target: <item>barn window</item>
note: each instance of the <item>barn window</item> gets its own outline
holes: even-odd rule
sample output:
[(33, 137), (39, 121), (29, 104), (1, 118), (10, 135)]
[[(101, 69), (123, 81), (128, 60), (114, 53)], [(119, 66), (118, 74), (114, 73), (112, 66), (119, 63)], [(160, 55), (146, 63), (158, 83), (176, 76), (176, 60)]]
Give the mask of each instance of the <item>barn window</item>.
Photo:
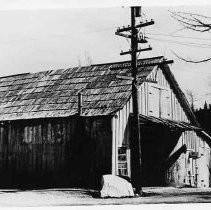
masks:
[(125, 147), (119, 147), (118, 150), (118, 172), (120, 176), (128, 176), (128, 172), (127, 161), (127, 148)]

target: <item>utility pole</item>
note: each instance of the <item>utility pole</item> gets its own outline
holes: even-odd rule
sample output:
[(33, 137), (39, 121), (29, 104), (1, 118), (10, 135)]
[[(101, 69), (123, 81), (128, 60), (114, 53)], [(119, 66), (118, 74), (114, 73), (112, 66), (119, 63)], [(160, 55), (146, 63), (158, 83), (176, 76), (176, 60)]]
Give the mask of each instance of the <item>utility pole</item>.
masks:
[[(141, 17), (141, 8), (142, 7), (139, 6), (135, 7), (131, 7), (131, 26), (120, 28), (118, 28), (115, 34), (121, 36), (132, 39), (131, 40), (131, 50), (130, 50), (126, 52), (121, 52), (120, 55), (131, 54), (131, 59), (132, 81), (132, 91), (133, 113), (133, 129), (131, 143), (132, 156), (132, 160), (133, 168), (135, 169), (133, 173), (133, 179), (132, 181), (135, 188), (135, 193), (141, 195), (143, 194), (142, 190), (141, 177), (142, 172), (141, 169), (142, 164), (141, 139), (140, 133), (139, 114), (138, 89), (137, 78), (137, 52), (138, 52), (150, 50), (153, 48), (150, 47), (142, 49), (138, 49), (138, 43), (147, 43), (147, 41), (142, 37), (138, 37), (138, 28), (140, 28), (154, 24), (153, 20), (145, 22), (140, 22), (140, 24), (136, 25), (136, 19), (137, 17)], [(128, 32), (128, 31), (132, 34), (125, 34), (121, 32)]]

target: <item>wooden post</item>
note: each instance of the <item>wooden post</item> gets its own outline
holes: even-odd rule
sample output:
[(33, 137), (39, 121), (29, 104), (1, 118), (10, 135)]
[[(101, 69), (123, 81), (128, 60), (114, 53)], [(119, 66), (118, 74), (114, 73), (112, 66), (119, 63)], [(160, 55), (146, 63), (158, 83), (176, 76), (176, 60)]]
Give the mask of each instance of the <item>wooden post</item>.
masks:
[(134, 172), (134, 181), (135, 193), (141, 195), (142, 195), (141, 178), (141, 154), (140, 129), (139, 120), (138, 95), (137, 74), (137, 59), (138, 39), (138, 30), (136, 29), (135, 20), (135, 16), (137, 9), (136, 7), (131, 7), (131, 36), (132, 34), (131, 41), (131, 57), (132, 75), (133, 79), (132, 84), (132, 91), (133, 111), (133, 138), (131, 143), (133, 154), (133, 161), (134, 167), (136, 170)]
[[(132, 39), (131, 40), (131, 51), (121, 52), (120, 55), (131, 54), (132, 79), (130, 78), (123, 78), (126, 79), (132, 80), (132, 91), (133, 113), (133, 129), (131, 143), (131, 153), (133, 168), (134, 168), (133, 173), (133, 186), (134, 186), (136, 190), (136, 194), (142, 195), (141, 178), (141, 166), (142, 162), (141, 155), (141, 140), (140, 135), (139, 114), (139, 110), (138, 106), (139, 106), (138, 100), (137, 67), (137, 52), (147, 51), (153, 49), (149, 46), (148, 48), (138, 49), (138, 43), (148, 43), (145, 39), (141, 38), (141, 40), (138, 36), (138, 28), (149, 26), (154, 24), (154, 20), (144, 22), (140, 22), (140, 24), (136, 25), (136, 17), (141, 17), (141, 7), (139, 6), (134, 6), (136, 7), (131, 7), (131, 26), (120, 28), (118, 28), (115, 34), (121, 36)], [(131, 35), (125, 34), (121, 32), (128, 32), (126, 31), (131, 31)], [(146, 66), (146, 64), (143, 65)], [(141, 63), (139, 66), (140, 67)]]
[(117, 170), (116, 163), (117, 165), (116, 158), (117, 153), (116, 155), (116, 149), (117, 145), (116, 143), (115, 128), (116, 130), (115, 122), (115, 118), (114, 116), (111, 120), (112, 132), (112, 175), (116, 175), (116, 168)]

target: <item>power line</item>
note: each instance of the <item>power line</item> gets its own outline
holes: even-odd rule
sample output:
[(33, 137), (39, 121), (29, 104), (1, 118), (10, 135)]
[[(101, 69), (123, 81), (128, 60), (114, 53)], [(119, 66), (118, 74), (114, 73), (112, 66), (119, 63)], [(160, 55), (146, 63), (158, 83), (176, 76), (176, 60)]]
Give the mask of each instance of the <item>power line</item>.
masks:
[[(37, 40), (53, 38), (58, 38), (67, 36), (69, 37), (74, 36), (70, 33), (71, 34), (66, 33), (68, 34), (61, 34), (57, 35), (47, 36), (43, 38), (35, 38), (23, 39), (19, 39), (4, 41), (0, 41), (0, 43), (4, 43), (19, 42), (37, 41)], [(187, 36), (172, 35), (159, 33), (146, 33), (146, 34), (154, 36), (159, 36), (172, 37), (176, 38), (193, 39), (198, 40), (211, 41), (211, 39), (202, 38)], [(108, 27), (110, 28), (106, 28), (90, 31), (86, 31), (82, 32), (85, 34), (94, 33), (104, 32), (103, 31), (115, 30), (116, 27)], [(188, 44), (201, 45), (210, 46), (211, 48), (211, 45), (199, 43), (186, 43)], [(168, 40), (168, 42), (173, 42), (172, 40)], [(149, 39), (154, 39), (155, 41), (155, 38), (151, 38)], [(159, 39), (160, 42), (162, 40), (160, 39)], [(186, 45), (185, 42), (184, 45)], [(180, 41), (175, 41), (178, 42)], [(158, 41), (158, 39), (156, 40)], [(166, 39), (165, 41), (167, 41)]]
[[(195, 45), (200, 46), (204, 46), (211, 47), (211, 45), (209, 44), (202, 43), (192, 42), (184, 42), (172, 40), (164, 39), (158, 39), (156, 40), (160, 40), (172, 42), (184, 44)], [(152, 39), (157, 39), (155, 38), (149, 38)]]
[[(51, 39), (63, 37), (67, 37), (65, 36), (70, 37), (74, 35), (72, 33), (68, 33), (66, 34), (61, 34), (49, 36), (39, 38), (35, 38), (21, 39), (6, 40), (4, 41), (0, 40), (0, 43), (5, 43), (5, 44), (9, 43), (18, 42), (25, 42), (36, 41), (46, 39)], [(89, 33), (96, 33), (105, 31), (114, 30), (115, 30), (114, 26), (113, 28), (106, 28), (97, 30), (89, 31), (84, 31), (80, 34), (84, 34), (85, 35)]]
[(195, 47), (210, 49), (211, 49), (211, 45), (199, 43), (188, 42), (184, 42), (169, 40), (164, 39), (150, 38), (151, 39), (157, 41), (166, 42), (176, 44), (188, 46)]
[(168, 34), (154, 33), (147, 33), (145, 34), (160, 36), (174, 37), (179, 38), (191, 39), (200, 40), (211, 41), (211, 39), (207, 38), (202, 38), (196, 37), (186, 36), (172, 35)]

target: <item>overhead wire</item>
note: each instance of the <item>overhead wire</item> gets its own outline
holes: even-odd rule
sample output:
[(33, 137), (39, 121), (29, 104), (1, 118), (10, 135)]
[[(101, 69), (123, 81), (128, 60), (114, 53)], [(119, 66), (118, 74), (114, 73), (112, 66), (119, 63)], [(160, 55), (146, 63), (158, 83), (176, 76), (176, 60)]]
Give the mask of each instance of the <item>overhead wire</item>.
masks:
[[(58, 34), (44, 37), (36, 38), (21, 39), (7, 40), (4, 41), (0, 40), (0, 43), (7, 43), (20, 42), (24, 42), (35, 41), (45, 39), (54, 39), (56, 38), (67, 37), (65, 36), (70, 37), (74, 35), (71, 33), (67, 33), (65, 34)], [(90, 31), (84, 31), (80, 34), (84, 34), (86, 35), (88, 33), (96, 33), (104, 31), (113, 30), (116, 28), (105, 28), (103, 29), (96, 30)]]
[[(157, 38), (150, 37), (150, 39), (160, 41), (166, 41), (166, 42), (178, 44), (190, 46), (190, 45), (195, 47), (196, 44), (198, 46), (196, 47), (206, 46), (201, 48), (211, 47), (211, 43), (210, 45), (208, 44), (192, 42), (181, 42), (177, 40), (168, 40)], [(144, 32), (142, 33), (147, 34), (154, 36), (160, 36), (171, 37), (178, 38), (191, 39), (200, 40), (211, 41), (211, 39), (206, 38), (202, 38), (187, 36), (172, 35), (159, 33), (149, 33), (144, 31)], [(6, 43), (17, 42), (34, 41), (39, 40), (39, 38), (34, 38), (31, 38), (27, 39), (19, 39), (14, 40), (2, 41), (0, 39), (0, 43)], [(104, 31), (113, 30), (116, 28), (114, 27), (110, 27), (108, 28), (101, 29), (97, 30), (89, 31), (84, 31), (83, 33), (87, 34), (88, 33), (96, 33)], [(58, 38), (66, 36), (72, 36), (72, 34), (58, 34), (60, 35), (56, 35), (44, 37), (45, 38)], [(128, 39), (127, 42), (129, 43)], [(44, 39), (42, 38), (40, 38), (40, 39)], [(140, 33), (140, 30), (139, 31)]]
[(195, 37), (187, 36), (173, 35), (168, 34), (156, 33), (146, 33), (146, 34), (158, 36), (162, 36), (173, 37), (178, 38), (191, 39), (200, 40), (211, 41), (211, 37), (210, 39), (208, 38), (203, 38)]
[(150, 38), (152, 40), (164, 42), (168, 42), (169, 43), (182, 45), (194, 47), (205, 48), (210, 48), (211, 50), (211, 45), (207, 44), (199, 43), (189, 42), (185, 42), (170, 40), (164, 39)]

